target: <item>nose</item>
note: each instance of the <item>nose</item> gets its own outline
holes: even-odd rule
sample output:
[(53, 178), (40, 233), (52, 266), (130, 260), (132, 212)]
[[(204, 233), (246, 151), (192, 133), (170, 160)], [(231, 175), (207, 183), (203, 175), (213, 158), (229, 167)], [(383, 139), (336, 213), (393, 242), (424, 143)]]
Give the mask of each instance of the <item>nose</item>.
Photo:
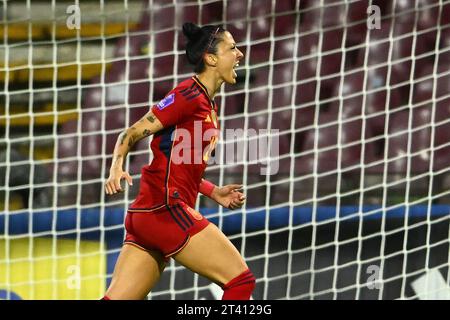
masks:
[(244, 56), (244, 55), (238, 48), (238, 52), (237, 59), (238, 61), (242, 59)]

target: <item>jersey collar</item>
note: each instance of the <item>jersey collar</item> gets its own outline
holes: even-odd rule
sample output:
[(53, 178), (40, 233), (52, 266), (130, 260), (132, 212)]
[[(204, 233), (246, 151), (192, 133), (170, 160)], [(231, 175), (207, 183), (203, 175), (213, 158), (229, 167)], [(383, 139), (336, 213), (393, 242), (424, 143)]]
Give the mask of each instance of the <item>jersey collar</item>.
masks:
[(215, 106), (215, 103), (213, 99), (209, 96), (207, 88), (201, 82), (195, 74), (192, 78), (194, 80), (204, 93), (210, 102), (212, 108), (216, 107)]

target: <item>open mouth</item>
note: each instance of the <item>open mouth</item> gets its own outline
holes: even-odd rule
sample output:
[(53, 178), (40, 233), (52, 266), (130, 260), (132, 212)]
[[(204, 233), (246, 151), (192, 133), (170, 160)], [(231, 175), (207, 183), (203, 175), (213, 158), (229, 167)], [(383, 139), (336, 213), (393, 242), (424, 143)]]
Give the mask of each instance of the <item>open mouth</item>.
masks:
[(239, 63), (236, 63), (233, 67), (233, 75), (236, 79), (237, 75), (236, 70), (239, 65)]

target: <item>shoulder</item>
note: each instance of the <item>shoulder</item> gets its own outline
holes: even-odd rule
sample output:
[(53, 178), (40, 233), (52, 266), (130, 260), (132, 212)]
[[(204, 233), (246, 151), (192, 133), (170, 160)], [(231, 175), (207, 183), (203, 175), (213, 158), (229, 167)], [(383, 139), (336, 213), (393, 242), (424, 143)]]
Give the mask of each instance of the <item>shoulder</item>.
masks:
[(175, 105), (186, 104), (187, 101), (182, 93), (190, 86), (193, 80), (189, 79), (187, 79), (179, 84), (165, 95), (165, 97), (157, 103), (156, 102), (155, 106), (157, 109), (162, 110), (169, 106), (173, 104)]
[(186, 79), (178, 84), (172, 91), (179, 91), (187, 89), (189, 89), (195, 86), (195, 82), (191, 76), (190, 78)]
[(166, 113), (172, 113), (169, 111), (173, 111), (178, 113), (187, 114), (197, 111), (199, 107), (203, 106), (205, 98), (201, 90), (196, 83), (192, 78), (190, 78), (180, 83), (174, 88), (160, 101), (154, 105), (153, 110), (159, 114), (162, 110)]
[(172, 90), (172, 92), (175, 96), (179, 96), (181, 99), (191, 103), (195, 102), (199, 102), (203, 97), (201, 90), (197, 84), (193, 79), (194, 78), (189, 78), (182, 82), (176, 87)]

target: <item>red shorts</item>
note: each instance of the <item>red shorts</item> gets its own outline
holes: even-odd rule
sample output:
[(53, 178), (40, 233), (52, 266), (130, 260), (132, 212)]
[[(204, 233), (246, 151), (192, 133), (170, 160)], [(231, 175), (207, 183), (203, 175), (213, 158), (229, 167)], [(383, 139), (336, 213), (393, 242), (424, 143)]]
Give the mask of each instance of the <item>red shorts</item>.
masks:
[(154, 211), (148, 212), (138, 212), (134, 210), (127, 212), (125, 222), (126, 236), (124, 242), (138, 247), (145, 250), (156, 250), (161, 252), (166, 259), (182, 250), (186, 245), (191, 237), (205, 228), (210, 222), (197, 211), (182, 202), (173, 205), (165, 206)]

